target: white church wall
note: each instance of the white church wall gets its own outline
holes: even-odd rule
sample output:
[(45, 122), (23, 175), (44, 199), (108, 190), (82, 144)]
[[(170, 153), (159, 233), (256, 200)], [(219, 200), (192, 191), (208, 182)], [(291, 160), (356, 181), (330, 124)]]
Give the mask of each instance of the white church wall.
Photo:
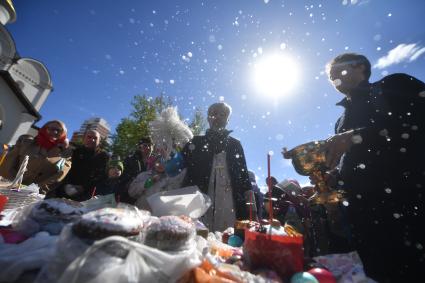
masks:
[(0, 130), (0, 143), (7, 144), (13, 144), (20, 135), (28, 132), (32, 124), (35, 121), (35, 117), (29, 114), (28, 114), (26, 110), (17, 97), (12, 91), (5, 80), (0, 77), (0, 103), (2, 119), (2, 127)]
[(4, 25), (9, 22), (10, 18), (10, 16), (9, 12), (4, 6), (0, 5), (0, 23)]
[(35, 117), (25, 112), (21, 112), (20, 115), (20, 122), (16, 130), (11, 138), (9, 142), (9, 144), (15, 144), (17, 140), (19, 137), (20, 136), (24, 134), (28, 134), (30, 132), (31, 126), (34, 123)]

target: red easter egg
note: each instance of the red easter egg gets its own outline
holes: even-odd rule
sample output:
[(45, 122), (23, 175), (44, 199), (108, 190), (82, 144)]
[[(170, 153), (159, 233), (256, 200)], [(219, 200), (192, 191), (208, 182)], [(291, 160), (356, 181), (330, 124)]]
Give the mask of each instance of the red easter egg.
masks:
[(1, 212), (8, 201), (8, 197), (3, 195), (0, 195), (0, 212)]
[(325, 269), (319, 268), (314, 268), (307, 271), (307, 272), (314, 276), (319, 282), (320, 283), (336, 283), (336, 280), (332, 273)]

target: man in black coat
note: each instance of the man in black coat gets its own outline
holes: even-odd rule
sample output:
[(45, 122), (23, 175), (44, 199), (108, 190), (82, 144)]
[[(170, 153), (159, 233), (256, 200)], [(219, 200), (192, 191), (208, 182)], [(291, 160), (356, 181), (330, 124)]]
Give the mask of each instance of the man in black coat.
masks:
[[(219, 154), (224, 152), (226, 155), (227, 170), (231, 186), (233, 207), (236, 219), (247, 219), (248, 215), (245, 197), (245, 193), (252, 189), (248, 174), (244, 152), (240, 142), (229, 135), (231, 131), (225, 129), (228, 122), (231, 111), (230, 106), (224, 103), (215, 103), (208, 108), (208, 120), (210, 127), (204, 136), (195, 136), (184, 148), (182, 152), (187, 169), (184, 186), (197, 185), (203, 193), (208, 194), (211, 186), (210, 178), (214, 169), (213, 166), (213, 159)], [(215, 196), (209, 195), (214, 200), (210, 210), (219, 209), (223, 202), (214, 203)], [(217, 187), (217, 191), (226, 189)]]
[(353, 248), (358, 251), (366, 269), (366, 273), (372, 278), (381, 282), (414, 282), (414, 279), (422, 278), (425, 265), (425, 234), (422, 226), (425, 221), (424, 213), (425, 165), (425, 86), (423, 82), (409, 75), (403, 74), (394, 74), (370, 84), (371, 64), (365, 56), (352, 53), (338, 55), (328, 66), (328, 75), (335, 88), (346, 97), (336, 105), (344, 106), (344, 112), (335, 125), (336, 135), (327, 140), (326, 147), (329, 168), (333, 168), (339, 163), (336, 176), (339, 184), (347, 193), (347, 213), (351, 229)]
[(107, 165), (109, 161), (109, 155), (99, 147), (100, 141), (100, 134), (94, 130), (88, 130), (83, 137), (83, 146), (77, 146), (72, 155), (72, 166), (70, 170), (58, 192), (58, 196), (61, 196), (78, 201), (84, 201), (91, 198), (97, 184), (107, 179)]

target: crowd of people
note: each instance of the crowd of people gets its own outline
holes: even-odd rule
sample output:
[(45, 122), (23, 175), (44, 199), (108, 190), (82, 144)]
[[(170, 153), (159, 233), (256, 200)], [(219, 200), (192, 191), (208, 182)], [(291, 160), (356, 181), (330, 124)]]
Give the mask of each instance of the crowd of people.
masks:
[[(347, 53), (334, 58), (327, 66), (328, 77), (336, 89), (346, 97), (336, 105), (344, 107), (344, 113), (335, 124), (335, 135), (325, 141), (324, 147), (326, 155), (327, 175), (326, 183), (329, 188), (344, 190), (346, 201), (337, 208), (345, 224), (345, 232), (340, 235), (333, 235), (329, 230), (329, 253), (355, 250), (359, 252), (368, 275), (380, 282), (406, 282), (406, 278), (419, 278), (425, 265), (425, 235), (421, 226), (424, 221), (425, 152), (423, 148), (425, 140), (425, 86), (423, 82), (407, 74), (393, 74), (373, 83), (369, 82), (371, 67), (369, 60), (363, 55)], [(208, 110), (209, 128), (204, 135), (194, 137), (173, 109), (167, 109), (152, 125), (151, 136), (142, 137), (133, 154), (123, 159), (113, 158), (100, 148), (100, 134), (94, 130), (88, 130), (84, 135), (82, 145), (68, 145), (67, 130), (63, 122), (56, 120), (47, 122), (34, 138), (25, 136), (10, 150), (0, 168), (0, 176), (6, 179), (13, 179), (22, 161), (27, 154), (30, 158), (22, 184), (37, 183), (45, 197), (63, 197), (79, 201), (87, 200), (97, 195), (115, 194), (117, 201), (132, 203), (142, 208), (147, 208), (146, 198), (154, 192), (196, 185), (201, 192), (209, 196), (212, 204), (202, 220), (211, 231), (222, 230), (233, 226), (235, 220), (249, 219), (249, 209), (254, 209), (256, 219), (266, 218), (272, 207), (275, 217), (283, 223), (289, 223), (303, 233), (308, 234), (308, 224), (312, 214), (310, 201), (314, 193), (311, 186), (303, 188), (294, 180), (284, 180), (280, 182), (273, 178), (265, 180), (272, 186), (272, 195), (263, 195), (257, 186), (255, 174), (248, 170), (244, 151), (240, 142), (231, 136), (226, 127), (232, 111), (230, 106), (222, 102), (211, 105)]]

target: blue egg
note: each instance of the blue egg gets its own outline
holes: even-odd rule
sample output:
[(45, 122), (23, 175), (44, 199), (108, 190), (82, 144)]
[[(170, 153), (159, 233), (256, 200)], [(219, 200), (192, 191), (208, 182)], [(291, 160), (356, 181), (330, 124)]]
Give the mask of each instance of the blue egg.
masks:
[(243, 242), (243, 241), (240, 237), (236, 235), (233, 235), (229, 237), (228, 241), (228, 245), (235, 247), (239, 247), (242, 246)]
[(314, 276), (307, 272), (298, 272), (291, 277), (290, 282), (291, 283), (319, 283), (317, 279)]

